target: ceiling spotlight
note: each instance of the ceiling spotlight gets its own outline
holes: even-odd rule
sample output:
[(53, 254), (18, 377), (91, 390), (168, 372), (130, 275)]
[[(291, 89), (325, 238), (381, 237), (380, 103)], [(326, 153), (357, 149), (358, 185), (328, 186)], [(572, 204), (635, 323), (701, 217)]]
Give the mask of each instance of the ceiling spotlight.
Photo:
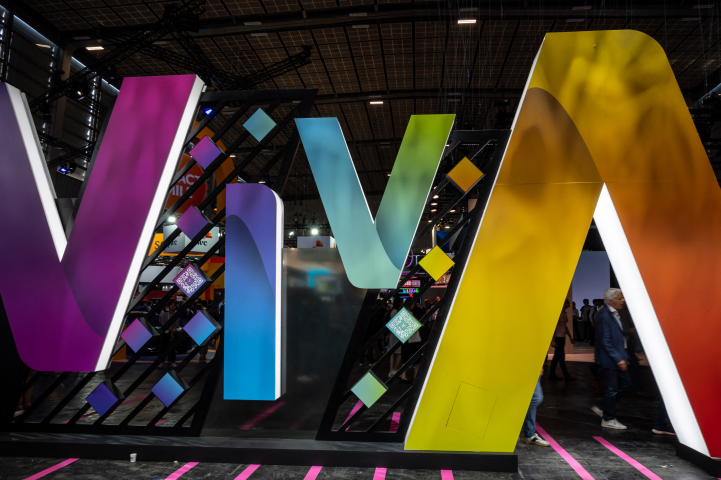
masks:
[(170, 216), (168, 219), (168, 220), (170, 223), (174, 223), (176, 220), (177, 219), (173, 216)]
[(260, 179), (258, 183), (264, 184), (266, 183), (265, 179)]
[(289, 233), (289, 236), (293, 236), (294, 235), (294, 231), (292, 229)]
[(457, 24), (474, 24), (476, 23), (476, 19), (458, 19)]
[(208, 107), (204, 109), (204, 114), (207, 115), (211, 115), (209, 114), (213, 113), (213, 108), (209, 107)]
[(428, 223), (431, 223), (433, 221), (430, 219), (429, 218)]
[(438, 204), (437, 202), (433, 202), (432, 201), (431, 206), (437, 206)]
[(230, 155), (231, 158), (235, 158), (237, 156), (233, 154)]
[(35, 45), (41, 48), (53, 48), (49, 45), (41, 44), (37, 44)]
[(318, 235), (319, 231), (317, 228), (313, 228), (311, 231), (311, 234), (314, 235)]
[(429, 211), (431, 212), (435, 212), (438, 210), (434, 208)]
[(90, 46), (85, 48), (87, 49), (85, 50), (91, 51), (95, 51), (104, 50), (104, 47), (100, 46)]
[(434, 194), (433, 199), (438, 199), (439, 197), (439, 195), (435, 195)]
[(454, 213), (457, 211), (455, 209), (451, 209), (450, 212), (450, 213)]
[(451, 226), (447, 225), (446, 224), (445, 229), (449, 229), (450, 227)]
[(369, 103), (372, 105), (381, 105), (385, 102), (381, 101), (370, 101)]
[(391, 173), (388, 173), (387, 176), (390, 177), (391, 175)]

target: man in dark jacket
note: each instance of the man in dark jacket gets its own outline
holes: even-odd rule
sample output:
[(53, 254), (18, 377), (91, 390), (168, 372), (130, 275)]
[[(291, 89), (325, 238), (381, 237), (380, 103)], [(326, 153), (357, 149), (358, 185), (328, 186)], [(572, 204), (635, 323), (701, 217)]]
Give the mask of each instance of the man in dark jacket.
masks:
[(599, 310), (595, 317), (596, 329), (595, 362), (604, 368), (605, 380), (605, 396), (600, 405), (595, 406), (591, 409), (602, 418), (602, 427), (617, 429), (624, 429), (628, 428), (616, 420), (616, 397), (618, 393), (625, 391), (630, 384), (630, 378), (628, 372), (628, 357), (626, 339), (626, 331), (618, 311), (624, 308), (625, 300), (620, 289), (610, 288), (604, 292), (604, 302), (606, 307)]

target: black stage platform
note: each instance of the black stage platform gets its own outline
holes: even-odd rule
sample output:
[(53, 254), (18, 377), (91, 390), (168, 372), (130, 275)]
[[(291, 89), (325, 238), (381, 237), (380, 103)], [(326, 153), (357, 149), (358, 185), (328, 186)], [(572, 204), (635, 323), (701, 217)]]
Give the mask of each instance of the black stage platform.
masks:
[(518, 456), (513, 453), (484, 453), (407, 451), (398, 443), (335, 442), (331, 441), (259, 439), (210, 437), (179, 438), (175, 437), (16, 433), (0, 433), (0, 452), (6, 456), (35, 456), (65, 458), (128, 460), (131, 453), (136, 453), (139, 461), (217, 462), (280, 465), (319, 465), (331, 467), (380, 467), (384, 468), (468, 470), (502, 472), (518, 472)]
[(721, 459), (717, 459), (706, 456), (708, 455), (703, 454), (692, 448), (680, 443), (676, 444), (676, 455), (694, 464), (713, 476), (717, 478), (721, 476)]

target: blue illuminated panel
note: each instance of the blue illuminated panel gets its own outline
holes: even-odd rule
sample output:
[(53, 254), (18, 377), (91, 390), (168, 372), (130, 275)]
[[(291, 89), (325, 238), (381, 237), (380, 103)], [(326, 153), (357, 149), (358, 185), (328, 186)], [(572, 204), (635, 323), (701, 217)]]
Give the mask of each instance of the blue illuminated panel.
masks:
[(225, 310), (224, 398), (231, 400), (276, 400), (283, 393), (282, 376), (283, 367), (282, 342), (283, 328), (281, 310), (281, 263), (283, 220), (283, 204), (275, 192), (262, 184), (233, 184), (227, 186), (226, 255), (225, 271), (226, 283), (239, 293), (227, 292)]

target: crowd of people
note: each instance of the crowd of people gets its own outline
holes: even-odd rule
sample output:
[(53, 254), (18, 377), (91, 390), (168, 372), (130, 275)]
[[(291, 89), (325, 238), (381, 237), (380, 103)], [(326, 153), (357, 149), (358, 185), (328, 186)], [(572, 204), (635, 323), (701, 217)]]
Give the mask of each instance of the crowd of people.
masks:
[[(620, 288), (610, 288), (605, 291), (603, 301), (594, 300), (591, 306), (586, 298), (579, 316), (574, 301), (572, 308), (574, 332), (579, 340), (587, 342), (594, 346), (594, 365), (592, 369), (595, 384), (600, 387), (600, 382), (604, 384), (602, 391), (603, 397), (599, 403), (592, 406), (591, 410), (601, 418), (601, 427), (620, 430), (628, 429), (616, 417), (617, 411), (616, 407), (618, 396), (632, 387), (642, 396), (652, 396), (642, 388), (637, 354), (638, 340), (634, 323), (625, 305), (625, 299)], [(556, 374), (556, 369), (559, 364), (565, 381), (570, 383), (576, 380), (569, 375), (565, 362), (565, 340), (567, 336), (572, 343), (574, 337), (567, 327), (569, 301), (565, 300), (554, 334), (553, 342), (555, 349), (549, 375), (550, 380), (561, 380)], [(541, 378), (544, 372), (542, 368), (523, 425), (522, 439), (524, 443), (545, 446), (551, 445), (536, 432), (536, 410), (543, 400)], [(659, 435), (675, 435), (662, 399), (658, 406), (657, 417), (652, 432)]]

